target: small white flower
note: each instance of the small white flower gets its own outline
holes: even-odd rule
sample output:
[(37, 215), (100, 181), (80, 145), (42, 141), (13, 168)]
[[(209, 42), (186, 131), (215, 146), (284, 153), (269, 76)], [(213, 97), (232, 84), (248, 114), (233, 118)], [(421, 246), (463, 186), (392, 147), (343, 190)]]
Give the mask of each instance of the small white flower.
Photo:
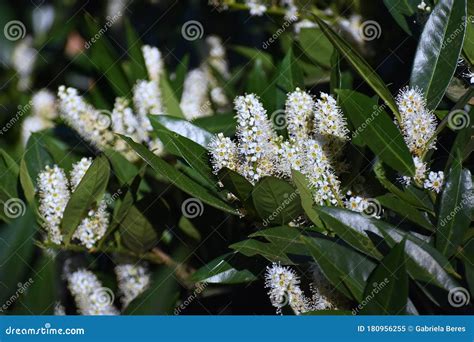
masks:
[(249, 7), (250, 13), (253, 16), (261, 16), (267, 11), (267, 7), (258, 0), (246, 0), (246, 5)]
[(224, 137), (223, 133), (219, 133), (211, 142), (209, 146), (209, 150), (211, 155), (214, 172), (216, 173), (222, 168), (226, 167), (234, 171), (238, 171), (238, 158), (237, 147), (235, 143), (228, 137)]
[(22, 126), (22, 138), (23, 144), (25, 147), (28, 141), (28, 140), (32, 133), (41, 131), (45, 129), (53, 127), (53, 123), (52, 122), (48, 120), (38, 116), (33, 115), (28, 117), (23, 121)]
[(136, 84), (133, 89), (133, 99), (135, 107), (140, 123), (142, 127), (145, 131), (152, 131), (152, 127), (148, 117), (149, 114), (156, 115), (163, 114), (163, 108), (161, 98), (161, 93), (158, 82), (152, 81), (139, 80)]
[(436, 192), (437, 193), (439, 193), (443, 185), (444, 179), (444, 175), (443, 171), (433, 172), (431, 170), (427, 178), (424, 183), (424, 187), (425, 189), (429, 189)]
[(337, 138), (344, 141), (348, 139), (348, 135), (349, 131), (347, 127), (347, 122), (341, 110), (337, 105), (336, 100), (331, 95), (321, 92), (320, 99), (317, 100), (315, 107), (315, 132), (327, 138)]
[(45, 119), (52, 120), (56, 118), (58, 114), (57, 112), (56, 99), (53, 93), (46, 89), (42, 89), (33, 95), (31, 102), (32, 108), (32, 114)]
[(20, 41), (14, 48), (12, 54), (11, 58), (12, 66), (18, 74), (19, 78), (18, 89), (22, 91), (28, 90), (31, 84), (31, 75), (33, 71), (37, 58), (38, 54), (37, 50), (33, 46), (33, 39), (29, 36)]
[(421, 4), (418, 4), (417, 8), (422, 11), (430, 12), (431, 11), (431, 7), (427, 5), (424, 1), (425, 0), (423, 0), (419, 3)]
[(139, 265), (129, 264), (122, 264), (115, 267), (115, 271), (117, 278), (118, 282), (118, 286), (121, 296), (122, 294), (121, 300), (123, 308), (127, 307), (129, 303), (133, 301), (136, 297), (142, 293), (148, 288), (150, 281), (150, 275), (146, 266), (138, 264)]
[(315, 103), (312, 97), (308, 93), (297, 88), (294, 92), (289, 93), (285, 105), (285, 112), (287, 119), (287, 129), (290, 138), (298, 142), (301, 142), (309, 138), (312, 126), (312, 121), (314, 118), (314, 111)]
[(317, 27), (316, 23), (313, 22), (307, 19), (304, 19), (294, 24), (294, 32), (298, 35), (299, 35), (302, 29), (309, 28), (313, 28)]

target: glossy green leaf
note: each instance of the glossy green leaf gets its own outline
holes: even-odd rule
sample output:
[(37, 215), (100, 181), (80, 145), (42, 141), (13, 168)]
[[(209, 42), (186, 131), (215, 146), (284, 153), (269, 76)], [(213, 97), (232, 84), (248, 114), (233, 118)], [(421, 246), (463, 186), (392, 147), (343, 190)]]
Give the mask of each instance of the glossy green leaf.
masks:
[(298, 87), (303, 88), (304, 86), (303, 76), (302, 72), (295, 61), (292, 49), (290, 48), (287, 53), (283, 60), (279, 66), (275, 82), (276, 88), (276, 96), (275, 94), (276, 103), (275, 108), (278, 109), (283, 108), (285, 103), (286, 99), (288, 93), (294, 91)]
[(467, 19), (466, 34), (463, 48), (464, 54), (472, 65), (474, 65), (474, 26), (473, 22), (474, 18), (474, 2), (468, 0), (467, 5), (467, 10), (468, 14)]
[(302, 28), (298, 36), (299, 44), (301, 48), (307, 56), (316, 62), (317, 64), (326, 68), (330, 68), (331, 64), (331, 58), (334, 49), (331, 43), (328, 39), (322, 32), (319, 28)]
[(130, 62), (131, 74), (133, 77), (132, 82), (134, 83), (138, 80), (144, 80), (148, 78), (147, 72), (143, 55), (141, 49), (142, 44), (141, 40), (134, 29), (129, 20), (126, 16), (125, 21), (125, 31), (128, 49), (127, 51), (129, 55)]
[(13, 220), (11, 224), (0, 227), (0, 285), (1, 289), (0, 294), (0, 302), (5, 303), (6, 299), (17, 291), (17, 284), (22, 281), (30, 270), (30, 264), (32, 260), (34, 249), (34, 240), (37, 228), (34, 216), (30, 210), (25, 210), (22, 215)]
[(22, 159), (20, 163), (20, 169), (19, 173), (20, 181), (25, 197), (28, 202), (28, 204), (34, 208), (35, 206), (36, 208), (35, 195), (35, 189), (32, 181), (28, 171), (26, 163), (24, 159)]
[(168, 130), (176, 133), (193, 141), (198, 144), (207, 149), (209, 144), (214, 136), (213, 134), (200, 127), (195, 125), (191, 123), (186, 120), (170, 116), (164, 115), (150, 115), (149, 117), (153, 127), (160, 128), (164, 127)]
[(394, 98), (382, 79), (380, 77), (366, 61), (361, 57), (357, 51), (353, 48), (322, 20), (315, 16), (315, 19), (322, 31), (344, 58), (346, 58), (359, 74), (384, 101), (396, 116), (398, 116), (398, 110)]
[(110, 167), (106, 157), (102, 155), (96, 158), (92, 163), (75, 190), (72, 194), (66, 206), (61, 224), (61, 232), (64, 234), (66, 243), (69, 243), (77, 227), (86, 216), (88, 212), (104, 195), (108, 182), (110, 174)]
[(46, 149), (43, 144), (41, 140), (41, 135), (37, 133), (33, 133), (28, 140), (26, 148), (24, 157), (27, 167), (30, 176), (34, 184), (36, 184), (38, 174), (45, 169), (46, 166), (51, 166), (54, 164), (54, 160), (52, 156)]
[(394, 19), (403, 30), (407, 33), (411, 35), (412, 33), (409, 26), (407, 17), (411, 17), (416, 13), (419, 2), (418, 0), (384, 0), (385, 5)]
[(454, 74), (464, 41), (466, 22), (466, 0), (439, 0), (437, 4), (430, 15), (421, 35), (415, 57), (410, 81), (410, 85), (422, 89), (427, 100), (427, 105), (429, 109), (435, 110), (442, 99), (449, 84)]
[(322, 223), (317, 212), (313, 207), (314, 201), (312, 193), (310, 189), (309, 182), (307, 178), (300, 172), (292, 169), (292, 179), (298, 190), (301, 200), (301, 204), (304, 211), (310, 220), (315, 224), (320, 227), (322, 226)]
[(447, 257), (450, 257), (461, 243), (464, 236), (471, 222), (471, 214), (474, 209), (474, 201), (471, 174), (469, 170), (462, 168), (460, 152), (458, 153), (448, 173), (442, 190), (439, 208), (436, 238), (436, 248)]
[(116, 176), (119, 181), (120, 185), (130, 184), (133, 179), (139, 172), (138, 167), (129, 161), (122, 155), (118, 152), (111, 149), (105, 149), (104, 153), (108, 159), (112, 167), (113, 174)]
[(233, 253), (229, 253), (215, 259), (203, 266), (194, 273), (191, 280), (195, 282), (217, 284), (232, 284), (245, 283), (257, 280), (259, 278), (248, 269), (241, 266), (242, 258), (239, 254)]
[(262, 220), (264, 225), (283, 225), (291, 221), (302, 214), (303, 210), (301, 206), (301, 201), (297, 190), (294, 189), (290, 184), (283, 180), (273, 177), (265, 177), (258, 181), (253, 189), (252, 194), (253, 202), (257, 212)]
[(166, 114), (172, 116), (180, 118), (184, 118), (185, 116), (181, 109), (179, 100), (177, 99), (175, 94), (165, 74), (163, 73), (160, 78), (160, 84), (161, 95)]
[(272, 262), (281, 262), (285, 264), (291, 264), (292, 262), (286, 254), (287, 251), (279, 246), (272, 243), (266, 243), (256, 240), (250, 239), (234, 243), (228, 247), (235, 250), (248, 257), (252, 257), (256, 255), (260, 255)]
[(392, 248), (388, 254), (384, 257), (371, 274), (367, 282), (367, 285), (364, 291), (364, 298), (368, 298), (365, 305), (360, 312), (363, 314), (393, 315), (400, 315), (405, 313), (408, 299), (408, 277), (406, 272), (405, 259), (405, 242), (404, 240)]
[(183, 90), (184, 88), (184, 82), (188, 71), (189, 65), (189, 61), (190, 59), (188, 54), (186, 54), (179, 62), (178, 66), (176, 68), (175, 72), (175, 76), (171, 81), (170, 79), (170, 84), (175, 94), (177, 99), (181, 99)]
[(149, 221), (137, 208), (136, 206), (131, 206), (127, 211), (126, 216), (121, 220), (119, 229), (124, 245), (136, 253), (142, 253), (147, 251), (157, 243), (158, 239), (158, 235)]
[(219, 179), (223, 184), (225, 189), (229, 191), (237, 197), (243, 205), (247, 212), (252, 216), (256, 216), (256, 210), (252, 198), (253, 185), (244, 177), (238, 173), (230, 169), (224, 168), (219, 171), (218, 175)]
[(183, 191), (194, 197), (199, 199), (208, 204), (216, 208), (235, 215), (238, 215), (238, 211), (225, 202), (211, 194), (208, 190), (185, 175), (177, 170), (176, 169), (154, 154), (141, 144), (136, 143), (131, 139), (125, 136), (121, 136), (138, 154), (141, 158), (151, 166), (153, 170), (170, 181), (174, 185)]
[(355, 128), (354, 129), (362, 138), (372, 151), (384, 161), (388, 165), (394, 169), (408, 175), (414, 174), (414, 164), (410, 153), (405, 143), (402, 135), (388, 115), (383, 109), (383, 106), (378, 106), (377, 101), (362, 94), (351, 90), (338, 90), (340, 102), (346, 116), (348, 116)]
[(324, 275), (332, 285), (347, 297), (360, 301), (363, 299), (363, 292), (366, 286), (367, 279), (376, 265), (366, 257), (356, 252), (333, 241), (320, 238), (316, 238), (302, 237), (302, 238), (314, 259)]
[(273, 61), (272, 55), (268, 53), (261, 50), (251, 48), (244, 46), (233, 46), (232, 49), (233, 50), (252, 61), (257, 59), (261, 60), (266, 70), (270, 71), (274, 69), (275, 65)]
[(230, 112), (228, 113), (221, 113), (208, 117), (197, 118), (193, 120), (193, 124), (211, 133), (217, 134), (218, 133), (222, 133), (226, 136), (231, 136), (235, 135), (237, 124), (234, 112)]
[(178, 222), (178, 226), (182, 232), (188, 236), (197, 241), (201, 241), (201, 235), (199, 231), (193, 224), (190, 219), (189, 219), (183, 215)]
[(402, 219), (406, 219), (417, 224), (422, 227), (430, 231), (434, 232), (435, 228), (428, 218), (426, 214), (420, 211), (409, 204), (401, 200), (396, 196), (392, 194), (386, 194), (377, 198), (381, 205), (399, 214)]

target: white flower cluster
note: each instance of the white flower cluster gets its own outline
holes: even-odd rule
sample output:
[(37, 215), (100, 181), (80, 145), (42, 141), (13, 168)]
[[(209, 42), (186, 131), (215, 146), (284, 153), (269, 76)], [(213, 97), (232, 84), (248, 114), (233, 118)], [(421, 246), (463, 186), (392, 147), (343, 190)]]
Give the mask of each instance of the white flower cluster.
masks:
[(81, 315), (117, 315), (120, 313), (113, 304), (113, 294), (106, 288), (104, 288), (98, 278), (90, 271), (84, 269), (80, 269), (67, 276), (68, 287), (75, 300), (78, 311)]
[[(64, 171), (56, 165), (52, 167), (46, 166), (45, 170), (39, 173), (38, 179), (38, 183), (40, 202), (39, 210), (43, 220), (43, 224), (48, 234), (49, 240), (56, 244), (60, 244), (64, 240), (60, 230), (60, 226), (63, 216), (65, 208), (69, 200), (70, 196), (76, 189), (92, 162), (91, 158), (82, 158), (78, 163), (74, 164), (70, 174), (70, 182)], [(87, 217), (82, 220), (74, 233), (73, 238), (78, 240), (81, 244), (90, 249), (103, 237), (109, 225), (109, 216), (106, 202), (103, 200), (99, 202), (98, 207), (90, 210)]]
[(60, 226), (65, 208), (69, 200), (70, 196), (68, 180), (64, 171), (56, 165), (52, 167), (46, 166), (45, 170), (39, 173), (38, 178), (38, 190), (40, 201), (39, 211), (43, 222), (43, 225), (48, 234), (48, 237), (50, 241), (56, 244), (61, 244), (63, 237), (60, 231)]
[[(335, 104), (330, 96), (323, 94), (321, 100), (316, 104), (311, 96), (300, 89), (288, 94), (285, 109), (289, 139), (285, 142), (283, 137), (277, 135), (273, 128), (265, 110), (257, 97), (253, 94), (236, 97), (235, 104), (238, 124), (237, 131), (238, 143), (233, 142), (220, 133), (211, 143), (210, 147), (212, 163), (215, 172), (225, 167), (240, 173), (252, 183), (256, 183), (261, 177), (270, 175), (286, 178), (290, 178), (292, 169), (300, 171), (307, 177), (312, 188), (315, 202), (319, 204), (337, 204), (341, 198), (339, 181), (333, 170), (325, 148), (326, 144), (332, 139), (346, 138), (347, 134), (346, 124), (341, 112)], [(326, 122), (329, 115), (332, 125)]]
[[(397, 97), (397, 104), (400, 114), (401, 120), (396, 122), (400, 129), (404, 137), (405, 142), (413, 156), (415, 168), (415, 174), (414, 179), (418, 184), (422, 184), (424, 188), (437, 192), (441, 190), (445, 174), (441, 171), (437, 172), (433, 172), (428, 169), (427, 165), (423, 162), (422, 158), (427, 151), (435, 148), (436, 139), (434, 139), (437, 123), (434, 113), (426, 108), (426, 102), (424, 95), (420, 89), (406, 87), (400, 91)], [(411, 177), (403, 176), (401, 181), (408, 186), (412, 181)]]
[(196, 118), (208, 116), (212, 114), (212, 110), (208, 92), (209, 84), (209, 79), (207, 73), (199, 68), (196, 68), (187, 73), (184, 83), (182, 96), (180, 106), (187, 120), (193, 120)]
[(300, 287), (300, 280), (296, 273), (291, 268), (282, 266), (274, 262), (272, 265), (268, 267), (265, 276), (265, 287), (269, 289), (268, 295), (272, 304), (277, 310), (277, 314), (282, 314), (282, 310), (285, 306), (289, 306), (293, 311), (297, 315), (310, 311), (319, 310), (331, 309), (335, 308), (329, 298), (324, 295), (325, 290), (319, 281), (312, 286), (312, 290), (313, 294), (311, 298), (306, 297)]
[(431, 11), (431, 7), (426, 4), (424, 0), (422, 0), (417, 6), (418, 9), (422, 11), (430, 12)]
[(115, 272), (117, 276), (119, 290), (122, 296), (121, 300), (123, 308), (127, 307), (129, 303), (133, 301), (136, 297), (142, 293), (148, 288), (150, 281), (150, 275), (146, 266), (138, 264), (139, 265), (131, 264), (122, 264), (115, 267)]
[(23, 143), (25, 146), (31, 134), (45, 129), (53, 127), (53, 121), (57, 116), (57, 111), (55, 97), (53, 93), (46, 89), (41, 89), (32, 96), (31, 103), (31, 115), (25, 119), (22, 125), (22, 135)]
[(163, 62), (162, 58), (161, 53), (158, 48), (149, 46), (150, 45), (143, 45), (142, 48), (142, 53), (144, 57), (145, 62), (148, 73), (148, 76), (151, 81), (158, 81), (163, 71)]

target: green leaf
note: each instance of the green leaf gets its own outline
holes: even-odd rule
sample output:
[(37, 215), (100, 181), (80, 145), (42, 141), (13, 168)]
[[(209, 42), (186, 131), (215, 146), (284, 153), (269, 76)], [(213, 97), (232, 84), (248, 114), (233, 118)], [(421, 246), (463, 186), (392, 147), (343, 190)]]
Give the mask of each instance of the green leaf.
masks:
[(467, 22), (466, 33), (463, 50), (465, 55), (471, 64), (472, 65), (474, 65), (474, 26), (472, 23), (472, 18), (474, 18), (474, 2), (468, 0), (467, 5), (467, 13), (468, 11)]
[(188, 69), (189, 65), (189, 59), (190, 59), (188, 54), (186, 54), (179, 62), (179, 64), (176, 69), (175, 74), (174, 80), (170, 80), (170, 84), (175, 94), (177, 99), (179, 99), (182, 97), (182, 93), (184, 88), (184, 83)]
[(396, 196), (392, 194), (386, 194), (377, 198), (381, 205), (395, 212), (400, 215), (402, 219), (406, 219), (417, 224), (422, 227), (432, 232), (436, 231), (434, 227), (429, 220), (426, 214), (418, 210), (414, 207), (400, 199)]
[(267, 76), (263, 68), (263, 63), (261, 59), (255, 60), (253, 68), (251, 72), (249, 72), (248, 77), (246, 84), (246, 89), (245, 89), (247, 93), (254, 93), (260, 97), (265, 107), (267, 103), (266, 99), (270, 93), (270, 90), (268, 86), (268, 81)]
[(242, 266), (241, 260), (243, 257), (236, 253), (228, 253), (215, 259), (203, 266), (194, 273), (193, 274), (191, 280), (194, 282), (218, 284), (235, 284), (252, 282), (259, 278), (250, 271), (250, 270)]
[(410, 153), (405, 143), (402, 135), (388, 115), (383, 109), (383, 106), (378, 106), (377, 101), (362, 94), (351, 90), (339, 90), (340, 104), (355, 128), (355, 130), (374, 153), (378, 156), (388, 165), (406, 175), (414, 175), (414, 164)]
[(18, 198), (18, 193), (17, 189), (18, 183), (19, 169), (17, 163), (4, 151), (0, 149), (0, 175), (2, 176), (2, 180), (0, 183), (0, 218), (8, 223), (10, 220), (4, 209), (6, 208), (5, 203), (9, 200)]
[(110, 174), (110, 166), (105, 156), (101, 155), (95, 159), (87, 171), (76, 189), (72, 194), (64, 211), (63, 219), (61, 223), (61, 231), (65, 237), (65, 242), (69, 243), (77, 227), (86, 216), (88, 212), (103, 196), (107, 186)]
[(131, 74), (134, 78), (130, 82), (134, 83), (138, 80), (144, 80), (148, 78), (147, 72), (143, 55), (141, 49), (142, 44), (141, 40), (132, 26), (127, 16), (125, 19), (125, 30), (128, 49), (127, 51), (129, 55)]
[(454, 74), (464, 41), (466, 22), (466, 0), (440, 0), (434, 8), (425, 25), (419, 42), (413, 65), (410, 83), (411, 87), (419, 87), (424, 93), (427, 100), (428, 109), (435, 110), (442, 99)]
[(111, 149), (107, 149), (103, 152), (107, 158), (112, 166), (113, 173), (117, 178), (121, 186), (122, 185), (129, 184), (138, 173), (139, 171), (138, 167), (126, 159), (123, 155), (118, 152)]
[(380, 77), (365, 60), (361, 57), (357, 51), (353, 48), (322, 20), (315, 16), (315, 19), (322, 31), (344, 58), (346, 58), (359, 74), (371, 87), (385, 102), (395, 115), (397, 117), (399, 117), (398, 110), (394, 99), (392, 95), (382, 79)]
[(256, 240), (250, 239), (235, 243), (229, 246), (229, 248), (233, 249), (248, 257), (252, 257), (256, 255), (260, 255), (272, 262), (281, 262), (287, 264), (291, 264), (292, 262), (286, 254), (286, 250), (280, 246), (276, 246), (271, 243), (266, 243)]
[(471, 214), (474, 207), (474, 201), (471, 175), (470, 171), (466, 169), (462, 169), (462, 158), (458, 152), (444, 183), (440, 201), (436, 237), (436, 248), (448, 258), (456, 252), (456, 248), (460, 245), (465, 234), (471, 222)]
[(301, 199), (301, 204), (304, 211), (308, 217), (313, 223), (319, 227), (322, 227), (322, 223), (319, 217), (318, 213), (313, 207), (314, 202), (312, 193), (310, 190), (309, 182), (307, 178), (300, 172), (292, 169), (292, 179), (297, 188), (299, 194)]
[(140, 144), (136, 143), (131, 139), (122, 135), (121, 138), (127, 142), (138, 154), (141, 158), (151, 166), (153, 170), (170, 181), (174, 185), (183, 191), (196, 198), (200, 199), (205, 203), (210, 205), (216, 208), (235, 215), (238, 215), (238, 211), (229, 205), (213, 195), (205, 188), (180, 172), (160, 158), (152, 153), (147, 148)]
[(212, 188), (217, 189), (216, 185), (217, 181), (209, 162), (209, 154), (208, 150), (195, 142), (177, 133), (168, 130), (156, 121), (153, 121), (152, 125), (153, 125), (155, 133), (164, 145), (166, 150), (170, 153), (178, 157), (180, 157), (201, 176), (208, 186)]
[(102, 35), (98, 40), (94, 36), (103, 29), (99, 27), (99, 25), (95, 23), (93, 18), (86, 16), (85, 19), (90, 39), (86, 44), (86, 48), (91, 50), (91, 56), (92, 64), (108, 82), (114, 91), (119, 96), (127, 96), (131, 89), (126, 76), (119, 62), (120, 60), (116, 54), (115, 51), (108, 40), (106, 36)]
[(265, 52), (260, 50), (247, 47), (243, 46), (233, 46), (230, 48), (245, 57), (246, 57), (251, 61), (258, 59), (262, 61), (263, 65), (267, 71), (271, 71), (275, 68), (275, 64), (273, 63), (273, 59), (271, 54)]
[(327, 69), (331, 68), (331, 57), (333, 53), (334, 49), (331, 43), (328, 39), (322, 32), (319, 28), (302, 28), (298, 36), (299, 44), (301, 48), (307, 56), (313, 60), (319, 65)]
[(375, 267), (374, 263), (364, 256), (348, 248), (341, 245), (336, 242), (320, 238), (301, 237), (310, 251), (315, 261), (328, 281), (332, 283), (335, 288), (349, 298), (353, 298), (360, 302), (363, 298), (363, 292), (370, 273)]
[(364, 298), (370, 298), (366, 300), (367, 304), (362, 308), (361, 313), (364, 314), (400, 315), (405, 313), (408, 299), (408, 278), (405, 265), (405, 242), (404, 240), (392, 248), (370, 275), (364, 293)]
[(298, 216), (302, 214), (303, 210), (301, 206), (301, 201), (297, 191), (290, 184), (283, 180), (273, 177), (265, 177), (258, 181), (253, 190), (252, 193), (253, 202), (257, 212), (265, 225), (283, 225), (290, 222)]
[(218, 133), (222, 133), (226, 136), (231, 136), (235, 135), (235, 131), (237, 124), (234, 112), (228, 113), (220, 113), (212, 116), (206, 117), (197, 118), (193, 120), (193, 124), (211, 133), (217, 134)]
[(227, 168), (224, 168), (219, 171), (218, 175), (219, 179), (223, 184), (225, 189), (229, 191), (237, 197), (250, 215), (255, 216), (257, 215), (255, 207), (252, 198), (253, 185), (244, 177), (238, 173), (234, 171)]
[(149, 115), (150, 121), (153, 127), (158, 128), (165, 128), (170, 131), (176, 133), (193, 141), (198, 144), (207, 149), (209, 144), (214, 137), (214, 135), (206, 130), (189, 122), (186, 120), (170, 116), (164, 115)]
[(149, 221), (135, 206), (131, 206), (127, 211), (126, 216), (121, 220), (119, 229), (124, 245), (128, 248), (137, 253), (142, 253), (147, 251), (157, 243), (158, 239), (158, 235)]
[(0, 230), (0, 302), (4, 304), (6, 300), (17, 291), (17, 283), (23, 280), (30, 268), (30, 263), (32, 259), (34, 250), (34, 240), (37, 228), (34, 216), (30, 210), (26, 210), (23, 215), (14, 220), (8, 225), (3, 225)]
[(45, 253), (43, 253), (34, 267), (32, 277), (25, 282), (22, 287), (27, 289), (19, 299), (15, 309), (14, 314), (34, 315), (53, 315), (57, 296), (58, 296), (57, 281), (60, 277), (57, 271), (57, 265), (55, 259)]
[(178, 222), (178, 226), (180, 229), (182, 231), (188, 236), (197, 241), (201, 241), (201, 235), (199, 231), (193, 224), (189, 219), (184, 216), (182, 216)]
[(27, 143), (26, 150), (24, 157), (29, 174), (35, 185), (39, 173), (44, 170), (46, 166), (52, 166), (54, 163), (53, 157), (51, 155), (46, 149), (43, 144), (41, 140), (41, 136), (37, 133), (33, 133), (30, 137)]
[(35, 191), (34, 186), (28, 171), (26, 163), (24, 159), (22, 159), (20, 165), (20, 170), (19, 174), (20, 178), (20, 182), (22, 186), (24, 195), (28, 202), (28, 204), (34, 208), (36, 207), (35, 196)]
[(298, 87), (304, 88), (303, 75), (296, 62), (291, 47), (287, 53), (283, 60), (279, 66), (275, 82), (276, 82), (276, 93), (275, 97), (276, 101), (276, 105), (275, 108), (278, 109), (283, 108), (285, 103), (286, 99), (288, 93), (294, 91)]
[(359, 213), (345, 209), (324, 207), (320, 209), (335, 219), (339, 221), (347, 227), (361, 234), (374, 235), (384, 238), (386, 243), (391, 247), (405, 238), (407, 239), (405, 247), (408, 258), (407, 263), (407, 269), (410, 276), (414, 279), (423, 282), (433, 284), (448, 291), (452, 288), (457, 286), (457, 283), (452, 279), (451, 275), (458, 276), (447, 259), (433, 247), (430, 243), (408, 234), (381, 220), (364, 217)]
[(321, 218), (329, 229), (333, 230), (340, 238), (356, 249), (376, 259), (381, 259), (382, 255), (377, 249), (371, 239), (367, 236), (366, 232), (354, 229), (349, 225), (344, 224), (340, 220), (336, 218), (336, 212), (333, 211), (331, 207), (321, 207), (317, 209)]
[(414, 3), (419, 0), (384, 0), (384, 3), (394, 19), (403, 30), (410, 35), (412, 34), (407, 21), (406, 17), (410, 17), (415, 14), (417, 9)]
[(179, 100), (177, 99), (175, 94), (165, 74), (166, 73), (161, 73), (159, 85), (160, 85), (161, 95), (166, 114), (172, 116), (180, 118), (184, 118), (185, 116), (181, 109)]

